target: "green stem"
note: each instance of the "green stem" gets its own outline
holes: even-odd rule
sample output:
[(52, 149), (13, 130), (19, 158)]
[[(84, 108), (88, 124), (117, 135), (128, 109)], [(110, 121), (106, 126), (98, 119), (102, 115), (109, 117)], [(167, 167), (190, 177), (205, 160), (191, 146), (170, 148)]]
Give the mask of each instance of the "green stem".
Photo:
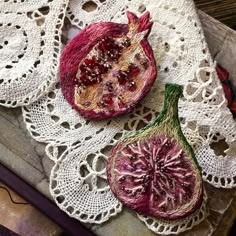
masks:
[(174, 84), (166, 84), (165, 89), (165, 98), (163, 108), (159, 115), (154, 121), (154, 125), (159, 124), (163, 122), (168, 122), (168, 124), (173, 126), (174, 127), (178, 126), (179, 125), (178, 108), (178, 101), (179, 99), (182, 95), (182, 86)]

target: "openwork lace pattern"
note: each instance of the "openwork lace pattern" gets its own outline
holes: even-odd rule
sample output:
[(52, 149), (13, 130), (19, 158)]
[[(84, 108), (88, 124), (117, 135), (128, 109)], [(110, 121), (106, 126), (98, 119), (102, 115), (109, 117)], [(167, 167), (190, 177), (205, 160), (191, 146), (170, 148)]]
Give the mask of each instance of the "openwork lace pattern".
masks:
[(86, 6), (87, 4), (88, 6), (88, 1), (86, 0), (70, 0), (68, 9), (67, 14), (67, 16), (71, 22), (75, 25), (80, 29), (84, 28), (87, 25), (95, 22), (104, 21), (111, 21), (114, 15), (114, 12), (120, 9), (124, 6), (124, 1), (111, 0), (107, 1), (99, 0), (90, 1), (90, 8), (88, 12)]
[[(159, 65), (158, 77), (153, 87), (148, 95), (134, 111), (130, 114), (110, 120), (100, 121), (90, 121), (83, 118), (74, 110), (70, 106), (63, 97), (58, 84), (50, 92), (29, 106), (23, 107), (24, 120), (30, 133), (37, 141), (46, 143), (46, 153), (56, 163), (51, 173), (50, 191), (58, 206), (71, 216), (84, 222), (91, 223), (101, 223), (120, 212), (122, 207), (113, 195), (106, 181), (105, 165), (109, 152), (116, 142), (126, 134), (139, 129), (154, 119), (162, 107), (164, 94), (164, 84), (168, 82), (184, 85), (184, 96), (179, 105), (179, 111), (183, 130), (187, 138), (194, 148), (199, 162), (203, 170), (204, 179), (217, 187), (233, 188), (236, 184), (236, 160), (232, 153), (236, 152), (234, 131), (236, 126), (223, 95), (223, 91), (215, 71), (215, 65), (210, 56), (193, 2), (189, 0), (161, 0), (157, 1), (141, 0), (122, 1), (122, 6), (116, 5), (116, 1), (102, 1), (94, 13), (81, 13), (84, 2), (71, 0), (68, 15), (72, 23), (80, 29), (91, 21), (92, 17), (96, 13), (96, 21), (111, 21), (127, 23), (125, 11), (130, 10), (140, 16), (146, 10), (150, 11), (154, 24), (149, 40), (153, 48), (156, 59)], [(179, 233), (192, 227), (197, 223), (204, 219), (205, 208), (203, 207), (191, 217), (187, 224), (185, 219), (179, 221), (175, 228), (175, 233)], [(162, 234), (170, 233), (170, 227), (168, 228), (166, 222), (139, 216), (151, 230), (159, 233), (162, 228)], [(217, 155), (211, 146), (221, 140), (229, 146), (223, 151), (224, 155)], [(102, 7), (109, 4), (110, 8)]]
[(206, 216), (207, 212), (206, 203), (207, 197), (205, 194), (204, 199), (204, 200), (201, 206), (197, 211), (193, 213), (191, 217), (186, 217), (185, 219), (168, 221), (169, 220), (162, 220), (151, 217), (149, 217), (137, 214), (138, 218), (145, 223), (148, 228), (154, 232), (158, 234), (165, 235), (174, 234), (178, 234), (192, 228), (193, 226), (198, 225)]
[(2, 0), (0, 3), (0, 55), (1, 59), (0, 66), (0, 105), (8, 107), (13, 107), (31, 104), (41, 96), (47, 94), (57, 79), (59, 57), (61, 48), (60, 37), (64, 20), (65, 10), (68, 0), (55, 0), (51, 1), (47, 0)]

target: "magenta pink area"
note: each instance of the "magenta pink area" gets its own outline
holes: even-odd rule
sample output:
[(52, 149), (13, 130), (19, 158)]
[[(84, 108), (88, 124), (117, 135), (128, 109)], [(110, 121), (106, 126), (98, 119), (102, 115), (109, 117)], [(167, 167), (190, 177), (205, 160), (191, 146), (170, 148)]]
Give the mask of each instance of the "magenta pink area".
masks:
[(102, 22), (100, 23), (96, 23), (88, 26), (79, 33), (65, 48), (61, 56), (60, 67), (60, 76), (61, 86), (63, 94), (70, 104), (74, 107), (74, 88), (76, 84), (76, 76), (78, 69), (78, 65), (80, 64), (81, 60), (85, 58), (92, 49), (97, 43), (97, 38), (103, 38), (108, 35), (112, 35), (114, 37), (121, 37), (121, 33), (128, 33), (128, 26), (124, 24), (116, 24), (109, 22)]
[(115, 147), (108, 161), (107, 172), (109, 183), (113, 192), (120, 201), (127, 206), (141, 213), (146, 215), (168, 219), (175, 219), (186, 216), (198, 208), (202, 200), (202, 196), (198, 197), (194, 207), (183, 211), (177, 210), (178, 208), (188, 204), (194, 197), (194, 188), (196, 181), (193, 168), (191, 166), (191, 161), (185, 156), (187, 155), (176, 142), (174, 139), (170, 138), (163, 134), (143, 141), (134, 142), (122, 148), (122, 143)]
[[(69, 103), (83, 116), (90, 119), (100, 119), (114, 117), (132, 111), (134, 108), (147, 93), (153, 84), (157, 74), (156, 65), (152, 49), (147, 40), (147, 37), (151, 29), (153, 23), (149, 21), (150, 17), (148, 12), (139, 18), (130, 12), (126, 12), (129, 19), (129, 25), (109, 22), (103, 22), (92, 24), (84, 28), (65, 48), (61, 56), (60, 67), (60, 77), (62, 93)], [(135, 96), (133, 103), (128, 105), (120, 101), (121, 106), (115, 107), (111, 107), (108, 109), (103, 109), (100, 105), (105, 103), (97, 101), (97, 105), (99, 109), (84, 107), (83, 103), (76, 105), (75, 102), (75, 89), (79, 86), (86, 86), (91, 88), (94, 84), (102, 82), (102, 77), (98, 74), (92, 82), (88, 81), (86, 76), (82, 76), (80, 82), (76, 76), (77, 75), (79, 66), (95, 46), (97, 46), (99, 40), (104, 39), (108, 36), (114, 38), (114, 39), (123, 38), (128, 34), (129, 30), (134, 30), (136, 25), (138, 26), (136, 33), (147, 31), (141, 43), (141, 47), (149, 61), (148, 62), (148, 70), (150, 70), (150, 76), (141, 79), (146, 80), (145, 85), (141, 91), (139, 91), (139, 96)], [(136, 82), (131, 78), (139, 74), (137, 70), (130, 73), (131, 79), (127, 84), (127, 88), (131, 93), (136, 91)], [(100, 86), (94, 86), (95, 90)], [(85, 83), (81, 85), (81, 81)], [(103, 73), (106, 73), (105, 69)], [(113, 94), (112, 96), (117, 96)]]

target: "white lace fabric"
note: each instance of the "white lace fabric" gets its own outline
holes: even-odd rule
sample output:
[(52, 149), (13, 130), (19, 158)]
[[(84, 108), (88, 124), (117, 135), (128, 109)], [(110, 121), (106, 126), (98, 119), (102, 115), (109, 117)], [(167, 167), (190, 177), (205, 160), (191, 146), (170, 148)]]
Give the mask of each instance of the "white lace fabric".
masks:
[(15, 107), (30, 104), (46, 93), (49, 92), (52, 86), (57, 80), (58, 67), (61, 45), (60, 41), (61, 29), (63, 25), (66, 5), (69, 0), (55, 0), (51, 1), (45, 0), (27, 0), (21, 1), (9, 0), (11, 1), (2, 0), (0, 3), (0, 55), (1, 59), (0, 66), (0, 105), (8, 107)]
[[(25, 123), (33, 138), (40, 142), (46, 143), (46, 153), (56, 163), (51, 172), (50, 189), (52, 195), (59, 207), (72, 217), (87, 223), (101, 223), (122, 211), (122, 205), (113, 195), (106, 181), (106, 173), (105, 166), (110, 150), (121, 137), (142, 127), (155, 118), (163, 105), (164, 87), (165, 83), (176, 83), (184, 86), (184, 96), (180, 102), (179, 109), (183, 130), (188, 140), (193, 146), (199, 163), (202, 168), (204, 180), (218, 187), (232, 188), (236, 186), (235, 130), (236, 126), (231, 114), (227, 107), (222, 88), (215, 72), (215, 65), (210, 56), (199, 20), (192, 0), (160, 0), (156, 1), (148, 0), (131, 0), (121, 1), (109, 0), (103, 1), (93, 0), (97, 5), (97, 10), (90, 12), (83, 11), (83, 6), (88, 1), (70, 0), (67, 15), (73, 25), (80, 29), (93, 22), (108, 21), (127, 23), (125, 11), (129, 10), (140, 16), (145, 11), (150, 11), (152, 20), (154, 24), (149, 38), (159, 67), (158, 77), (149, 93), (133, 113), (110, 120), (98, 121), (90, 121), (83, 118), (71, 107), (63, 97), (59, 86), (55, 84), (58, 80), (58, 63), (60, 51), (60, 31), (67, 0), (41, 1), (34, 1), (0, 2), (0, 10), (3, 32), (0, 36), (1, 47), (0, 54), (4, 59), (0, 64), (0, 104), (11, 107), (30, 104), (22, 108)], [(191, 217), (175, 222), (175, 233), (179, 233), (192, 227), (204, 219), (205, 215), (205, 202), (201, 209)], [(157, 233), (170, 234), (170, 228), (167, 222), (139, 216), (151, 230)], [(223, 139), (230, 148), (223, 150), (225, 155), (216, 155), (211, 145)], [(39, 9), (48, 6), (49, 10), (45, 16)], [(41, 18), (45, 21), (39, 27), (37, 23)], [(14, 62), (19, 53), (24, 55)], [(44, 46), (40, 45), (44, 38)], [(13, 66), (7, 68), (8, 64)]]
[(185, 231), (190, 229), (194, 226), (197, 225), (206, 217), (207, 213), (206, 205), (207, 197), (205, 193), (204, 198), (204, 199), (201, 206), (190, 216), (192, 217), (187, 217), (183, 219), (171, 220), (163, 220), (145, 216), (137, 214), (138, 218), (146, 224), (146, 226), (154, 232), (158, 234), (165, 235), (174, 234), (178, 234)]

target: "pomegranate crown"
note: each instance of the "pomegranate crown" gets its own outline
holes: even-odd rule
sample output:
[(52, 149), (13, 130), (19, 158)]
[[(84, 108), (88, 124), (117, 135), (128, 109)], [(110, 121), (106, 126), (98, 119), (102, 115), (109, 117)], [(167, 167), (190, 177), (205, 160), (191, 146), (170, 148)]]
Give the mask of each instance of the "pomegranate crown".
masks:
[(136, 31), (138, 33), (146, 31), (145, 37), (149, 37), (148, 36), (151, 30), (153, 23), (154, 22), (150, 22), (150, 12), (147, 11), (147, 12), (142, 15), (142, 16), (138, 18), (135, 14), (129, 11), (126, 12), (129, 22), (129, 31)]

